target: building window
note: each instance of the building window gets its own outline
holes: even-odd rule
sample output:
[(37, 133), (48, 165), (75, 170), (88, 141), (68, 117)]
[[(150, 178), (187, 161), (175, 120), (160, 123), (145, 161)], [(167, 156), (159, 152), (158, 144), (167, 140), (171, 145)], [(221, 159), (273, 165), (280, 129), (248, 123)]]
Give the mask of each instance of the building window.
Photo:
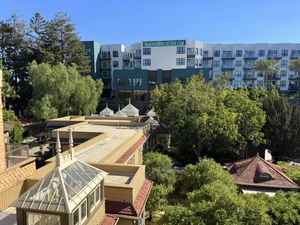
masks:
[(176, 65), (185, 65), (185, 58), (176, 58)]
[(281, 55), (284, 57), (288, 56), (288, 50), (286, 49), (284, 49), (281, 51)]
[(242, 71), (236, 71), (235, 74), (236, 77), (241, 77), (242, 75)]
[(151, 66), (151, 59), (143, 59), (143, 66)]
[(113, 57), (118, 57), (118, 51), (113, 51)]
[(92, 191), (89, 197), (90, 197), (90, 204), (89, 202), (90, 208), (90, 213), (93, 210), (100, 201), (100, 197), (101, 193), (100, 194), (101, 189), (99, 184), (94, 190), (95, 191)]
[(273, 58), (271, 57), (276, 57), (277, 55), (277, 50), (269, 50), (268, 53), (268, 57)]
[(280, 76), (283, 77), (287, 77), (287, 70), (281, 70), (280, 72)]
[(117, 61), (113, 61), (113, 68), (118, 68), (119, 66), (119, 62)]
[(285, 80), (281, 80), (280, 83), (280, 87), (286, 87), (286, 81)]
[(176, 51), (178, 55), (179, 54), (185, 54), (185, 47), (179, 46), (178, 46)]
[(203, 50), (203, 57), (208, 57), (209, 55), (209, 51), (205, 50), (204, 52)]
[(300, 50), (292, 50), (291, 55), (291, 57), (295, 58), (296, 57), (300, 57)]
[(143, 55), (151, 55), (151, 48), (143, 48)]
[(214, 60), (213, 63), (213, 67), (220, 67), (220, 61), (218, 60)]
[(242, 61), (241, 60), (237, 60), (235, 63), (235, 66), (238, 67), (242, 67)]
[(87, 47), (86, 52), (89, 56), (91, 54), (91, 50), (92, 49), (88, 48)]
[(87, 203), (85, 199), (80, 205), (80, 206), (77, 207), (73, 213), (73, 225), (79, 225), (83, 224), (87, 217)]
[(236, 50), (236, 57), (242, 57), (242, 52), (244, 51), (240, 50)]
[(288, 67), (288, 60), (281, 60), (281, 67), (286, 68)]
[(214, 50), (214, 55), (212, 56), (216, 57), (220, 57), (220, 51), (218, 50)]
[(265, 50), (259, 50), (258, 52), (258, 56), (261, 57), (265, 57)]
[(215, 77), (216, 75), (216, 77), (220, 76), (220, 71), (219, 70), (215, 70), (213, 73)]
[(60, 216), (58, 215), (43, 214), (37, 213), (26, 212), (26, 224), (29, 225), (40, 225), (45, 224), (45, 221), (47, 221), (47, 224), (52, 224), (59, 225), (61, 224), (60, 220)]

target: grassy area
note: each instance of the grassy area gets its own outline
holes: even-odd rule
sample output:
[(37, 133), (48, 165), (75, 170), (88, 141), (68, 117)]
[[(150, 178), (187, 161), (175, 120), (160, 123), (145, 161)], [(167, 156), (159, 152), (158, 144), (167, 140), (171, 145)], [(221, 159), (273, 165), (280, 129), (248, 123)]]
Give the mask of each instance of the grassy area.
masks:
[(283, 172), (287, 174), (291, 179), (299, 185), (300, 185), (300, 167), (296, 166), (287, 165), (289, 164), (286, 162), (280, 161), (276, 163), (282, 168)]

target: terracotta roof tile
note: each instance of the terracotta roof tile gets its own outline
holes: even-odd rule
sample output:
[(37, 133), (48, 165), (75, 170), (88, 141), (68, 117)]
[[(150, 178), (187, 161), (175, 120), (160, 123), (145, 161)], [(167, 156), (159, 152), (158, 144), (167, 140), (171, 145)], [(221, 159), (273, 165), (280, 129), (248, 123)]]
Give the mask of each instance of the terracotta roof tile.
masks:
[(112, 215), (108, 214), (107, 214), (104, 220), (101, 224), (102, 225), (113, 225), (117, 224), (118, 220), (118, 218)]
[(147, 200), (152, 187), (153, 183), (152, 181), (146, 179), (143, 184), (133, 204), (127, 203), (128, 202), (109, 201), (105, 201), (105, 208), (106, 212), (113, 214), (120, 214), (132, 216), (139, 217), (145, 204)]
[[(289, 188), (296, 189), (300, 187), (294, 182), (285, 174), (282, 171), (277, 165), (271, 163), (266, 161), (258, 156), (248, 158), (231, 163), (227, 163), (226, 166), (228, 170), (231, 174), (235, 180), (237, 184), (242, 185), (246, 185), (266, 187), (281, 188)], [(265, 175), (270, 176), (266, 177)]]
[(116, 161), (116, 163), (123, 164), (127, 162), (127, 161), (132, 155), (135, 151), (139, 149), (140, 146), (144, 144), (147, 139), (149, 138), (150, 134), (148, 133), (146, 134), (145, 134), (133, 145)]

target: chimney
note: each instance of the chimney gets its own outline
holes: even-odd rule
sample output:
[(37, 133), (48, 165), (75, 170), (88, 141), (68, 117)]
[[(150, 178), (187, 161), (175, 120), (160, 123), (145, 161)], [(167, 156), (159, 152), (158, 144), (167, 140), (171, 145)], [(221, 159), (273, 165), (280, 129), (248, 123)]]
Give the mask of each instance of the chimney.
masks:
[(2, 95), (2, 70), (0, 70), (0, 172), (6, 169), (6, 151), (4, 143), (4, 138), (3, 121), (3, 112)]

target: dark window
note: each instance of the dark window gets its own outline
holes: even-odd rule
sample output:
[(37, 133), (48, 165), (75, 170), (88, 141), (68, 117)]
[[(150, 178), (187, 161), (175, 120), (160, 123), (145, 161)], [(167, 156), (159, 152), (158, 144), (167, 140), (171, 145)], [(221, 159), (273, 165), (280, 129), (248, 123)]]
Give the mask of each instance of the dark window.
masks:
[(236, 50), (236, 57), (242, 57), (242, 55), (243, 51), (241, 50)]
[(113, 57), (118, 57), (118, 51), (113, 51)]
[(282, 56), (288, 56), (288, 51), (289, 50), (285, 49), (281, 51)]
[(220, 57), (220, 51), (219, 50), (215, 50), (214, 53), (214, 57)]
[(117, 61), (113, 61), (113, 68), (118, 68), (119, 66), (119, 62)]
[(259, 50), (258, 53), (259, 58), (260, 57), (264, 57), (265, 55), (265, 50)]
[(185, 54), (185, 47), (179, 46), (177, 48), (177, 54)]

